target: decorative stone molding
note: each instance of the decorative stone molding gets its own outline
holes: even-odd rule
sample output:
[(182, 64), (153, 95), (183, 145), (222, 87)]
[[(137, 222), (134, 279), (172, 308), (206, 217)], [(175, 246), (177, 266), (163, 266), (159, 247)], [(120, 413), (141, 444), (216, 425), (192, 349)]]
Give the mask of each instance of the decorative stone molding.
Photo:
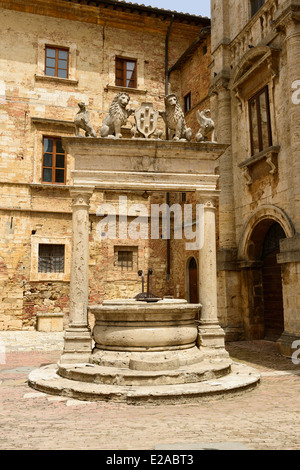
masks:
[(289, 23), (293, 22), (294, 24), (299, 23), (300, 19), (300, 5), (295, 3), (291, 0), (289, 6), (288, 4), (287, 8), (282, 11), (275, 19), (273, 23), (273, 27), (279, 32), (285, 32), (287, 27)]
[(244, 167), (242, 172), (245, 179), (246, 179), (246, 183), (247, 185), (251, 185), (253, 182), (252, 178), (250, 174), (249, 169), (248, 167)]
[(88, 209), (89, 207), (90, 197), (91, 197), (93, 193), (93, 189), (91, 188), (85, 188), (79, 187), (81, 188), (72, 187), (74, 188), (70, 189), (70, 194), (72, 198), (72, 207), (82, 208), (81, 207)]
[(215, 199), (205, 199), (201, 198), (201, 202), (204, 206), (205, 211), (206, 210), (210, 209), (211, 210), (216, 210)]
[(281, 50), (277, 48), (273, 48), (266, 46), (258, 46), (252, 48), (246, 52), (239, 62), (235, 69), (229, 86), (232, 91), (234, 91), (239, 100), (247, 99), (249, 97), (248, 84), (255, 77), (260, 76), (260, 87), (262, 81), (274, 80), (274, 78), (278, 76), (279, 70), (279, 57)]
[(267, 0), (265, 3), (251, 19), (235, 38), (230, 44), (232, 63), (236, 65), (245, 52), (249, 45), (252, 46), (252, 40), (253, 30), (260, 31), (260, 39), (259, 43), (263, 42), (265, 38), (277, 35), (274, 27), (274, 23), (279, 7), (279, 0)]
[(275, 222), (279, 223), (283, 229), (285, 233), (287, 238), (292, 238), (295, 234), (295, 230), (291, 221), (288, 216), (283, 210), (278, 207), (274, 205), (263, 205), (253, 213), (246, 222), (243, 229), (238, 248), (238, 254), (237, 259), (240, 260), (250, 261), (248, 254), (249, 241), (254, 230), (257, 225), (264, 220), (271, 219)]
[(61, 120), (36, 117), (31, 117), (31, 121), (36, 127), (40, 127), (44, 129), (47, 128), (52, 127), (58, 130), (62, 129), (63, 128), (67, 128), (69, 132), (73, 131), (74, 132), (75, 127), (74, 122)]
[[(164, 141), (156, 139), (145, 139), (141, 140), (127, 139), (100, 139), (72, 137), (63, 137), (62, 141), (66, 152), (75, 158), (75, 168), (71, 173), (74, 185), (83, 186), (94, 186), (100, 189), (155, 191), (162, 190), (180, 192), (202, 190), (206, 194), (213, 192), (215, 196), (218, 177), (215, 173), (216, 160), (228, 148), (228, 144), (222, 144), (203, 142), (200, 147), (197, 142)], [(185, 171), (188, 164), (189, 172)], [(167, 172), (167, 168), (173, 170)]]
[(268, 165), (270, 167), (269, 174), (274, 175), (278, 172), (278, 154), (281, 146), (272, 146), (253, 156), (245, 160), (238, 165), (242, 170), (244, 176), (246, 180), (246, 185), (251, 185), (253, 182), (253, 180), (250, 169), (259, 162), (264, 160)]

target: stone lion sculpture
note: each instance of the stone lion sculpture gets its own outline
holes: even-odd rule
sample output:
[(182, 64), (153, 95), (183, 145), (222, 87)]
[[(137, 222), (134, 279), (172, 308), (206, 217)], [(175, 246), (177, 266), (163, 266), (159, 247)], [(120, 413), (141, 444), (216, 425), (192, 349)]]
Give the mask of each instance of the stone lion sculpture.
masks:
[(85, 103), (81, 102), (79, 104), (78, 102), (79, 110), (74, 119), (75, 128), (75, 132), (76, 136), (80, 136), (80, 131), (78, 130), (83, 129), (85, 132), (85, 136), (88, 137), (97, 137), (96, 133), (94, 129), (89, 120), (89, 112), (87, 111)]
[(126, 109), (128, 104), (130, 100), (130, 96), (125, 92), (121, 92), (115, 96), (111, 105), (107, 116), (104, 120), (101, 129), (101, 137), (111, 137), (122, 138), (121, 127), (126, 124), (128, 117), (135, 111), (132, 109)]
[(208, 141), (208, 136), (211, 132), (211, 142), (215, 142), (215, 125), (213, 120), (209, 117), (210, 113), (210, 109), (207, 109), (203, 111), (197, 111), (196, 115), (200, 128), (197, 134), (196, 135), (196, 141), (199, 142)]
[(187, 128), (183, 112), (179, 104), (177, 96), (175, 94), (171, 94), (165, 97), (165, 111), (160, 113), (160, 115), (164, 120), (167, 126), (173, 133), (173, 140), (186, 140), (190, 141), (192, 136), (192, 130), (189, 128)]

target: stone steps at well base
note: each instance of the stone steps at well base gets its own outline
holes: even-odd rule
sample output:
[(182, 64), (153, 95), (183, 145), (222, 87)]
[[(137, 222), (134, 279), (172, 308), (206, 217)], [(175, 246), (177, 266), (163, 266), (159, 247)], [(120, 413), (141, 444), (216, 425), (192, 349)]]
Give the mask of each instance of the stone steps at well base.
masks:
[(195, 383), (168, 385), (140, 386), (109, 385), (89, 383), (62, 378), (57, 373), (58, 366), (54, 365), (46, 366), (31, 372), (28, 379), (28, 383), (31, 388), (45, 393), (63, 396), (76, 399), (88, 401), (110, 401), (138, 405), (168, 403), (166, 404), (189, 403), (240, 393), (251, 390), (259, 384), (260, 376), (257, 371), (243, 364), (233, 363), (231, 373), (222, 378)]
[(152, 371), (134, 370), (125, 368), (109, 367), (91, 364), (81, 365), (70, 365), (58, 364), (59, 368), (58, 373), (61, 377), (72, 380), (97, 384), (133, 386), (147, 386), (170, 385), (190, 383), (195, 383), (212, 379), (223, 377), (231, 372), (231, 360), (221, 360), (217, 361), (203, 361), (198, 364), (193, 364), (180, 367), (174, 370)]

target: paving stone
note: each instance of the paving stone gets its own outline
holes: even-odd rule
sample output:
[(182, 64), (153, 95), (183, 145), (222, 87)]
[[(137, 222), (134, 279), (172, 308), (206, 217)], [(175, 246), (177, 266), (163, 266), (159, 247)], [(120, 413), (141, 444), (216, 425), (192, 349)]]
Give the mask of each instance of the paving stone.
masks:
[[(201, 403), (148, 405), (129, 405), (125, 403), (98, 402), (88, 403), (84, 406), (66, 406), (71, 397), (58, 397), (48, 394), (39, 399), (40, 394), (24, 399), (24, 394), (35, 393), (27, 384), (28, 376), (24, 369), (16, 376), (2, 371), (28, 367), (35, 369), (47, 364), (56, 364), (61, 354), (59, 339), (56, 350), (36, 351), (30, 343), (28, 351), (15, 351), (12, 346), (6, 357), (6, 364), (0, 365), (0, 423), (1, 429), (0, 450), (87, 450), (152, 450), (159, 446), (168, 446), (179, 443), (189, 446), (216, 445), (216, 443), (242, 445), (251, 450), (300, 450), (299, 430), (300, 394), (299, 366), (293, 366), (290, 359), (279, 356), (275, 345), (266, 341), (229, 343), (227, 349), (234, 360), (256, 369), (261, 373), (271, 373), (262, 377), (260, 385), (252, 391), (236, 396)], [(283, 374), (277, 372), (289, 372)]]
[(195, 451), (204, 450), (219, 450), (217, 451), (226, 450), (249, 450), (244, 444), (237, 442), (214, 442), (212, 443), (201, 443), (197, 444), (181, 443), (170, 444), (160, 445), (155, 446), (155, 450), (191, 450)]

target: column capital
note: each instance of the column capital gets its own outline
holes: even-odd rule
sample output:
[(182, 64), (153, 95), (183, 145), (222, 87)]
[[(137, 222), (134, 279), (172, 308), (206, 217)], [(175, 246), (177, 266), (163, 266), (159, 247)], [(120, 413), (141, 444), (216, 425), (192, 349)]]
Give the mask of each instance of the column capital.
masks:
[(274, 27), (275, 27), (277, 31), (287, 32), (288, 28), (293, 28), (298, 25), (299, 25), (300, 21), (300, 9), (299, 5), (293, 4), (291, 4), (284, 10), (274, 22)]
[(74, 187), (70, 189), (70, 194), (72, 198), (72, 206), (75, 207), (89, 207), (90, 198), (92, 197), (94, 191), (94, 187)]
[(216, 202), (219, 196), (220, 191), (206, 192), (196, 191), (196, 199), (197, 203), (201, 204), (204, 206), (204, 210), (212, 209), (216, 209)]

